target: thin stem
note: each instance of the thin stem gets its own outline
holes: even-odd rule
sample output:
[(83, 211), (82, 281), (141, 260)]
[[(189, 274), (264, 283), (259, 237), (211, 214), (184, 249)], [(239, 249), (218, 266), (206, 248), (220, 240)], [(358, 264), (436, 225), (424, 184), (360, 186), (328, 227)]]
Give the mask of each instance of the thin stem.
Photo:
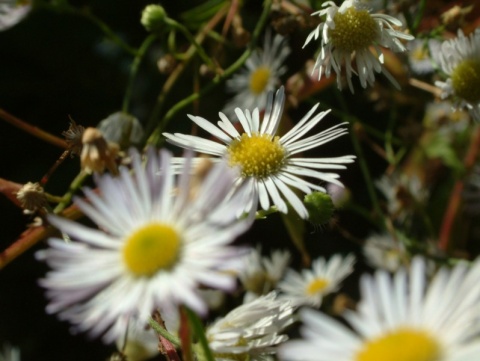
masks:
[(166, 339), (171, 343), (177, 348), (181, 348), (181, 343), (179, 339), (170, 333), (157, 322), (153, 319), (151, 319), (153, 318), (149, 319), (149, 325), (162, 337)]
[(29, 124), (22, 120), (12, 115), (4, 110), (0, 108), (0, 118), (18, 128), (44, 141), (56, 146), (60, 148), (67, 149), (68, 147), (67, 143), (62, 139), (38, 128)]
[[(444, 215), (440, 231), (438, 245), (440, 249), (446, 252), (449, 248), (450, 237), (453, 229), (454, 222), (456, 218), (461, 201), (461, 197), (464, 187), (464, 180), (461, 179), (456, 181), (450, 197), (448, 205)], [(480, 126), (477, 125), (476, 129), (472, 134), (469, 148), (464, 159), (464, 164), (467, 175), (474, 165), (480, 149)]]
[(211, 350), (207, 339), (205, 333), (203, 326), (199, 318), (194, 312), (187, 308), (184, 309), (189, 319), (193, 329), (202, 347), (206, 361), (216, 361)]
[(82, 185), (83, 183), (89, 175), (89, 174), (83, 171), (81, 171), (75, 178), (71, 183), (69, 188), (67, 192), (62, 198), (62, 202), (60, 203), (54, 208), (53, 213), (58, 214), (64, 210), (68, 205), (70, 203), (73, 196), (76, 192)]
[(421, 0), (417, 9), (415, 18), (412, 25), (413, 35), (416, 35), (417, 30), (423, 18), (424, 11), (426, 6), (426, 0)]
[(173, 19), (169, 18), (165, 20), (168, 25), (169, 25), (175, 29), (179, 30), (195, 48), (196, 49), (198, 54), (202, 59), (211, 69), (215, 69), (215, 66), (212, 60), (208, 56), (205, 52), (202, 46), (198, 43), (185, 26), (184, 26)]
[[(189, 49), (184, 54), (185, 60), (176, 67), (165, 82), (157, 98), (157, 100), (149, 120), (145, 128), (145, 133), (147, 137), (150, 134), (154, 128), (159, 118), (165, 103), (165, 100), (168, 94), (177, 80), (183, 72), (195, 53), (195, 48), (192, 44)], [(197, 43), (201, 43), (207, 35), (218, 23), (225, 15), (228, 5), (227, 3), (223, 8), (218, 11), (217, 13), (206, 25), (199, 33), (196, 37)]]
[(258, 39), (267, 19), (272, 2), (272, 0), (266, 0), (264, 3), (264, 8), (260, 18), (252, 34), (252, 40), (244, 53), (228, 68), (221, 74), (216, 75), (214, 79), (199, 91), (194, 93), (175, 104), (165, 115), (162, 121), (152, 134), (146, 143), (153, 144), (158, 144), (160, 140), (162, 131), (168, 124), (175, 114), (182, 109), (196, 100), (207, 94), (227, 78), (237, 71), (246, 61), (254, 50)]
[(130, 68), (129, 78), (123, 101), (122, 108), (122, 112), (128, 112), (129, 107), (133, 88), (134, 81), (138, 72), (139, 67), (144, 56), (147, 51), (152, 44), (156, 40), (157, 36), (155, 34), (151, 34), (145, 39), (138, 50)]

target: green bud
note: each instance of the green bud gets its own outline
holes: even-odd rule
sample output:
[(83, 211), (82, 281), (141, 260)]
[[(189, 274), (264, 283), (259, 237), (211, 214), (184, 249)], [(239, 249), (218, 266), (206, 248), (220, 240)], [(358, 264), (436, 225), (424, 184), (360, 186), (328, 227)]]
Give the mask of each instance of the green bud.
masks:
[(164, 26), (167, 15), (163, 7), (159, 5), (152, 4), (145, 7), (142, 13), (141, 19), (141, 23), (146, 29), (148, 31), (152, 32), (161, 30)]
[(309, 221), (317, 225), (325, 224), (330, 220), (333, 215), (335, 208), (331, 197), (326, 193), (315, 191), (304, 197), (304, 203), (309, 213)]

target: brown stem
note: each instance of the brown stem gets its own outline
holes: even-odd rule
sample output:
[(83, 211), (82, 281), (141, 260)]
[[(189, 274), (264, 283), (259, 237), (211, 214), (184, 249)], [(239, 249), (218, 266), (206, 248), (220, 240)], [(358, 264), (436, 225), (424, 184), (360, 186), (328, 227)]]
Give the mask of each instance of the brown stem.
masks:
[[(454, 223), (461, 201), (461, 197), (464, 187), (464, 179), (458, 179), (453, 188), (446, 211), (444, 215), (439, 236), (439, 240), (438, 245), (439, 249), (445, 252), (447, 251), (449, 247), (450, 235), (452, 231)], [(476, 130), (472, 134), (470, 145), (464, 160), (464, 164), (467, 174), (475, 164), (480, 146), (480, 126), (477, 126)]]
[(29, 124), (14, 116), (4, 110), (0, 108), (0, 119), (2, 119), (16, 127), (38, 138), (51, 144), (64, 149), (68, 148), (67, 144), (64, 140), (38, 128)]

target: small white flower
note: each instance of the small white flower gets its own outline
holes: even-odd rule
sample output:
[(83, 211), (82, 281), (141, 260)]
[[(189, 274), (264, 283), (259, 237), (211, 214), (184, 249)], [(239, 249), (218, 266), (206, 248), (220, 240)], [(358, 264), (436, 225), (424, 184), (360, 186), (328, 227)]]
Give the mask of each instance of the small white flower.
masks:
[(0, 31), (6, 30), (12, 27), (24, 19), (30, 12), (32, 8), (32, 0), (0, 0)]
[[(381, 47), (390, 49), (396, 52), (402, 52), (406, 50), (399, 39), (412, 40), (413, 36), (404, 34), (394, 29), (394, 26), (402, 26), (401, 22), (392, 16), (381, 14), (371, 14), (361, 2), (353, 0), (345, 0), (340, 7), (331, 1), (327, 1), (322, 5), (325, 9), (312, 13), (313, 16), (325, 17), (325, 21), (320, 24), (307, 37), (304, 47), (313, 40), (317, 40), (321, 36), (321, 48), (313, 70), (318, 69), (318, 75), (319, 81), (324, 73), (327, 78), (331, 75), (332, 67), (337, 75), (337, 84), (341, 90), (341, 81), (340, 77), (342, 65), (345, 66), (347, 83), (353, 94), (354, 90), (351, 79), (352, 73), (358, 74), (362, 87), (366, 88), (367, 84), (373, 85), (375, 78), (374, 72), (382, 73), (399, 89), (399, 85), (383, 65), (384, 60)], [(355, 54), (356, 72), (352, 64), (352, 58)]]
[(440, 42), (434, 39), (430, 39), (427, 43), (426, 41), (421, 39), (415, 39), (407, 44), (408, 54), (408, 58), (411, 69), (413, 73), (421, 75), (425, 75), (434, 72), (434, 63), (433, 58), (431, 54), (437, 54), (440, 50)]
[(284, 64), (285, 60), (290, 53), (290, 49), (284, 37), (277, 34), (271, 40), (271, 33), (267, 31), (265, 37), (263, 49), (259, 49), (255, 50), (245, 63), (246, 68), (243, 69), (226, 82), (226, 88), (227, 92), (236, 94), (224, 107), (223, 112), (228, 116), (235, 116), (235, 108), (248, 109), (252, 109), (258, 106), (262, 111), (267, 103), (267, 98), (268, 92), (273, 91), (280, 85), (280, 78), (287, 70)]
[(384, 234), (376, 234), (369, 237), (365, 242), (363, 248), (363, 252), (369, 265), (375, 268), (378, 268), (393, 272), (398, 270), (406, 259), (405, 257), (407, 256), (405, 247), (401, 241), (395, 241), (391, 235), (386, 233)]
[(319, 308), (325, 296), (338, 290), (340, 284), (347, 276), (353, 272), (353, 268), (355, 261), (355, 257), (351, 254), (345, 257), (337, 254), (331, 257), (328, 261), (324, 257), (319, 258), (312, 262), (312, 268), (303, 270), (299, 273), (291, 269), (287, 271), (285, 278), (278, 284), (278, 288), (284, 293), (283, 297), (290, 299), (296, 305), (309, 305)]
[(246, 299), (253, 299), (261, 295), (266, 294), (271, 291), (276, 287), (278, 281), (282, 278), (291, 259), (291, 255), (289, 251), (274, 250), (271, 254), (271, 257), (263, 257), (261, 254), (261, 248), (251, 249), (253, 250), (244, 258), (245, 266), (238, 276), (242, 284), (246, 290)]
[(480, 276), (480, 260), (475, 261), (471, 268), (464, 263), (456, 265), (453, 269), (441, 268), (428, 284), (426, 280), (426, 261), (421, 258), (414, 258), (408, 275), (405, 269), (399, 270), (392, 278), (388, 272), (378, 270), (374, 277), (365, 274), (361, 280), (361, 300), (356, 311), (348, 311), (343, 315), (350, 327), (318, 311), (307, 309), (301, 311), (300, 316), (304, 326), (301, 332), (303, 338), (286, 343), (280, 347), (279, 354), (282, 360), (323, 361), (335, 360), (350, 361), (394, 360), (399, 361), (467, 361), (477, 360), (480, 353), (480, 329), (479, 314), (480, 288), (477, 283)]
[(467, 38), (460, 29), (458, 32), (458, 37), (455, 39), (447, 40), (442, 43), (438, 57), (442, 70), (450, 77), (444, 82), (438, 81), (434, 84), (442, 90), (442, 99), (453, 95), (455, 99), (454, 108), (467, 108), (476, 120), (480, 120), (480, 88), (478, 85), (480, 82), (480, 29), (477, 29)]
[(139, 152), (131, 151), (133, 174), (127, 168), (121, 168), (119, 178), (108, 175), (97, 178), (98, 194), (89, 188), (84, 190), (87, 200), (75, 199), (75, 203), (100, 229), (93, 229), (57, 216), (48, 217), (51, 223), (76, 241), (67, 243), (59, 239), (50, 239), (50, 248), (38, 253), (38, 257), (45, 260), (52, 269), (40, 283), (46, 288), (50, 302), (46, 309), (50, 313), (59, 313), (60, 318), (72, 322), (76, 330), (89, 330), (92, 336), (97, 336), (105, 332), (104, 340), (111, 343), (125, 333), (125, 323), (121, 319), (137, 318), (145, 322), (153, 310), (160, 309), (162, 313), (175, 312), (180, 303), (201, 314), (207, 313), (207, 307), (198, 291), (200, 285), (232, 291), (236, 282), (234, 275), (224, 272), (231, 262), (238, 263), (237, 259), (245, 253), (229, 245), (237, 236), (248, 228), (250, 221), (237, 221), (238, 201), (225, 202), (225, 196), (232, 186), (233, 176), (228, 167), (218, 166), (210, 171), (193, 200), (190, 191), (191, 171), (188, 163), (177, 181), (171, 166), (171, 154), (163, 150), (159, 156), (152, 149), (144, 166)]
[[(346, 129), (340, 127), (346, 123), (339, 124), (319, 133), (303, 138), (329, 111), (322, 112), (311, 118), (317, 109), (318, 104), (313, 107), (292, 129), (282, 136), (276, 135), (281, 120), (285, 98), (283, 86), (278, 92), (274, 101), (272, 92), (269, 97), (262, 123), (260, 121), (260, 110), (256, 107), (252, 113), (248, 110), (242, 111), (238, 108), (234, 109), (243, 129), (243, 134), (237, 131), (230, 120), (222, 112), (218, 113), (221, 120), (217, 122), (218, 127), (202, 117), (189, 115), (190, 119), (199, 126), (220, 140), (223, 144), (196, 136), (181, 134), (163, 134), (169, 142), (181, 147), (216, 156), (219, 162), (221, 157), (231, 166), (241, 170), (236, 183), (244, 186), (241, 196), (244, 200), (246, 212), (257, 207), (258, 200), (262, 208), (267, 211), (273, 204), (280, 212), (288, 213), (286, 200), (303, 219), (308, 218), (308, 211), (298, 196), (290, 187), (296, 188), (307, 195), (314, 190), (325, 192), (325, 188), (315, 183), (307, 181), (302, 177), (309, 177), (318, 180), (342, 185), (338, 180), (339, 175), (335, 173), (327, 173), (319, 170), (332, 169), (345, 169), (344, 163), (352, 163), (355, 157), (351, 155), (328, 158), (307, 158), (293, 157), (295, 155), (320, 146), (347, 133)], [(177, 162), (183, 163), (181, 157)]]
[(286, 327), (294, 322), (293, 312), (294, 308), (289, 301), (278, 299), (275, 291), (249, 302), (245, 303), (229, 312), (226, 316), (217, 320), (206, 329), (206, 336), (210, 347), (217, 361), (224, 361), (244, 359), (253, 361), (264, 360), (266, 356), (275, 353), (276, 346), (286, 341), (288, 337), (282, 333)]

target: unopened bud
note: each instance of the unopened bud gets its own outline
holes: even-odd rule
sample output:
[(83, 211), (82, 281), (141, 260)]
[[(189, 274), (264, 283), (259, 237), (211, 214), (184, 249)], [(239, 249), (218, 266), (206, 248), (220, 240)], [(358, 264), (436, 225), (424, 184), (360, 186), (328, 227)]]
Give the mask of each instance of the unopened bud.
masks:
[(141, 19), (141, 23), (148, 31), (153, 32), (160, 31), (164, 26), (167, 15), (163, 7), (159, 5), (152, 4), (145, 7), (142, 13)]
[(333, 215), (335, 208), (332, 201), (331, 197), (326, 193), (315, 191), (304, 197), (304, 203), (308, 211), (309, 215), (309, 221), (317, 225), (325, 224), (330, 220)]

